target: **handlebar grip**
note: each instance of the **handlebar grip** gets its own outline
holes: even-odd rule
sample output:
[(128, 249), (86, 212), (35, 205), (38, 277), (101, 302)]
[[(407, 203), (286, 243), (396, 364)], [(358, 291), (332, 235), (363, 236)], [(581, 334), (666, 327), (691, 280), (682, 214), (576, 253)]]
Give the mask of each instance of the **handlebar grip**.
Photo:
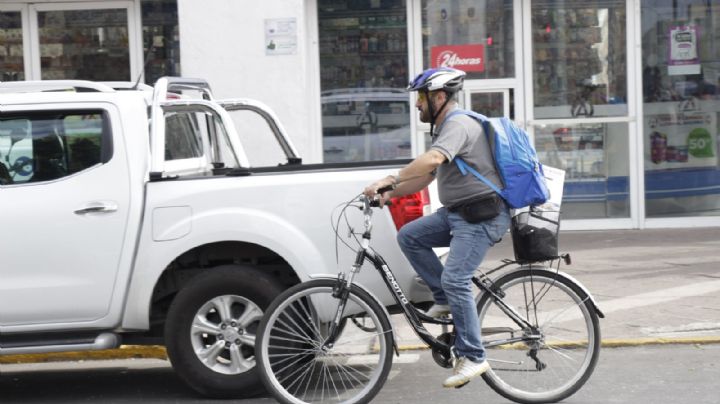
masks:
[[(372, 207), (380, 207), (380, 201), (378, 200), (373, 200), (369, 202), (369, 206)], [(391, 206), (392, 204), (390, 200), (389, 200), (385, 202), (385, 206)]]
[(382, 194), (386, 192), (391, 191), (395, 188), (394, 185), (389, 185), (378, 189), (376, 192), (376, 193), (381, 195)]

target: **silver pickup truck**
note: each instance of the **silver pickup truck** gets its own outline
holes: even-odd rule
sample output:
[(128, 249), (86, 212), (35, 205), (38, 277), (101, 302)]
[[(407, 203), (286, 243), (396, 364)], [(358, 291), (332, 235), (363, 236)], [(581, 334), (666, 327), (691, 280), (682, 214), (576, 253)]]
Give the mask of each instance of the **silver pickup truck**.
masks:
[[(254, 334), (265, 307), (284, 289), (317, 276), (332, 276), (353, 263), (353, 253), (341, 243), (336, 255), (336, 235), (330, 226), (333, 209), (356, 195), (369, 182), (395, 172), (403, 162), (332, 164), (303, 164), (275, 114), (261, 103), (246, 99), (215, 100), (209, 86), (202, 80), (162, 78), (154, 86), (76, 81), (0, 83), (0, 355), (110, 349), (125, 344), (164, 344), (175, 370), (194, 390), (212, 397), (229, 397), (253, 393), (262, 387), (254, 371)], [(428, 202), (424, 194), (409, 196), (376, 219), (376, 246), (394, 270), (398, 282), (415, 303), (430, 301), (428, 289), (419, 283), (394, 240), (398, 226), (421, 215)], [(370, 268), (361, 272), (358, 281), (387, 305), (393, 303), (379, 276)], [(276, 160), (267, 158), (274, 150), (279, 154)]]

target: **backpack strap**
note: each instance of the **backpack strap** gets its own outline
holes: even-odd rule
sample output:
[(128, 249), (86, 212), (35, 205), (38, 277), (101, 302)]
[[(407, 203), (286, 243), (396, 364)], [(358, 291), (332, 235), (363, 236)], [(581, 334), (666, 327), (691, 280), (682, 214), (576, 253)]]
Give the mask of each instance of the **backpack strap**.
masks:
[[(447, 114), (442, 123), (438, 128), (438, 133), (442, 128), (442, 127), (451, 117), (459, 114), (463, 114), (471, 117), (478, 121), (481, 125), (488, 141), (491, 152), (490, 155), (492, 156), (494, 165), (495, 165), (495, 157), (493, 152), (494, 148), (494, 142), (487, 127), (489, 122), (487, 117), (474, 111), (462, 109), (456, 109)], [(466, 163), (463, 159), (458, 156), (455, 156), (454, 160), (462, 175), (467, 175), (468, 171), (484, 183), (499, 195), (503, 195), (501, 191), (497, 186)]]
[(488, 118), (483, 115), (471, 110), (461, 109), (458, 108), (448, 113), (445, 117), (443, 121), (440, 126), (438, 126), (437, 130), (438, 134), (447, 121), (453, 116), (460, 114), (467, 115), (477, 120), (483, 127), (484, 130), (487, 122), (488, 122)]
[(486, 185), (499, 195), (502, 196), (502, 191), (493, 183), (470, 166), (460, 157), (456, 156), (454, 159), (455, 162), (462, 175), (467, 175), (468, 171), (480, 180)]

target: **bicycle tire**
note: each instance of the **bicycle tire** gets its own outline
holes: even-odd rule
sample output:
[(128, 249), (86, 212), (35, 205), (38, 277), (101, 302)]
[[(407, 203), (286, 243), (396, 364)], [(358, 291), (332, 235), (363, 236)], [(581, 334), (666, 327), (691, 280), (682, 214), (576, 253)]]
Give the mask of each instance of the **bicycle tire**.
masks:
[[(524, 268), (504, 275), (495, 282), (495, 286), (505, 294), (503, 300), (539, 330), (540, 340), (528, 337), (534, 330), (523, 330), (504, 313), (489, 294), (485, 293), (480, 299), (477, 306), (488, 360), (492, 369), (483, 374), (483, 378), (490, 387), (502, 396), (516, 402), (529, 404), (557, 402), (570, 396), (579, 390), (591, 375), (598, 361), (601, 340), (598, 316), (589, 295), (573, 281), (546, 269), (532, 269)], [(502, 340), (523, 335), (523, 342), (502, 344)]]
[[(280, 294), (269, 307), (258, 329), (256, 347), (256, 360), (261, 377), (267, 389), (280, 403), (366, 403), (376, 396), (384, 384), (392, 365), (393, 339), (391, 324), (382, 306), (368, 293), (356, 285), (351, 287), (341, 326), (341, 332), (331, 348), (323, 350), (322, 346), (326, 339), (330, 321), (335, 315), (339, 300), (332, 296), (337, 280), (319, 279), (297, 285)], [(374, 332), (363, 331), (346, 318), (352, 315), (365, 315), (373, 324)]]

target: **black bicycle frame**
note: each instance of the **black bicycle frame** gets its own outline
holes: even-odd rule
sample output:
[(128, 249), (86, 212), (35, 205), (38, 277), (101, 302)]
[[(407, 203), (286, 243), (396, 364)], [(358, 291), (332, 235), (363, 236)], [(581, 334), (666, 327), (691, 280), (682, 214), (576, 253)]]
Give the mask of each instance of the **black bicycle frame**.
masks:
[(369, 249), (360, 249), (358, 252), (358, 259), (366, 259), (371, 262), (378, 271), (389, 290), (391, 291), (394, 298), (397, 303), (402, 309), (408, 321), (419, 337), (432, 348), (449, 354), (451, 346), (438, 340), (424, 327), (422, 322), (418, 316), (422, 316), (424, 320), (433, 323), (451, 325), (453, 320), (445, 319), (434, 319), (418, 312), (412, 304), (408, 300), (397, 281), (393, 273), (383, 258)]
[[(452, 319), (435, 319), (418, 312), (405, 296), (392, 271), (382, 257), (371, 250), (361, 248), (356, 259), (356, 263), (361, 263), (365, 259), (371, 262), (377, 270), (397, 303), (402, 309), (408, 321), (419, 337), (432, 348), (449, 354), (450, 350), (449, 345), (436, 339), (424, 326), (422, 321), (438, 324), (452, 325)], [(505, 303), (502, 298), (492, 287), (478, 278), (473, 276), (473, 282), (485, 293), (489, 294), (501, 310), (522, 329), (535, 329), (532, 325), (512, 308)], [(526, 340), (529, 336), (512, 338), (486, 345), (488, 346), (499, 345)]]

